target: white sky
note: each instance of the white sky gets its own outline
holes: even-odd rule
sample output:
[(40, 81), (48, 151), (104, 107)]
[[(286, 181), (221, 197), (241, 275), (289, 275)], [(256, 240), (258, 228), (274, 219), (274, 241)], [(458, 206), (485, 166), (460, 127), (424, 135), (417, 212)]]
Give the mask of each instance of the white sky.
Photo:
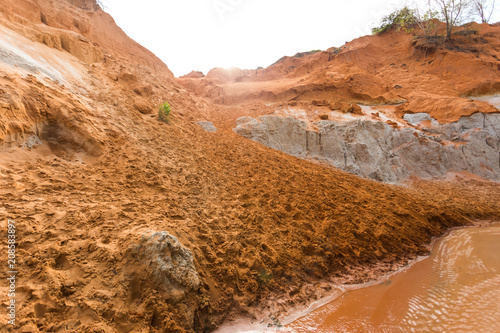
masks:
[(199, 70), (205, 73), (215, 67), (237, 67), (245, 69), (253, 69), (260, 66), (267, 67), (283, 56), (316, 49), (324, 50), (333, 46), (339, 46), (357, 37), (371, 33), (371, 27), (378, 23), (382, 17), (392, 12), (400, 2), (388, 0), (349, 0), (345, 1), (323, 0), (132, 0), (102, 0), (106, 11), (111, 14), (117, 23), (129, 36), (154, 53), (171, 69), (175, 76), (180, 76), (188, 73), (192, 70)]

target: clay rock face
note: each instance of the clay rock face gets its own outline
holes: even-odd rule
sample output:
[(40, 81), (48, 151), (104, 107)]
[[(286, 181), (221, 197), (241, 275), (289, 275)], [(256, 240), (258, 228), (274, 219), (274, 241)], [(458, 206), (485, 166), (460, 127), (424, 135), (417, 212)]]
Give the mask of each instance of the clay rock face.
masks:
[(212, 133), (216, 132), (217, 130), (217, 129), (213, 124), (212, 122), (204, 121), (199, 121), (195, 123), (201, 127), (201, 128), (207, 132)]
[(427, 113), (420, 113), (412, 114), (408, 113), (403, 116), (403, 119), (407, 121), (408, 123), (412, 125), (417, 126), (421, 124), (426, 121), (430, 122), (434, 126), (439, 125), (439, 123)]
[[(60, 32), (60, 47), (64, 50), (68, 52), (83, 62), (89, 64), (98, 63), (104, 60), (104, 56), (100, 49), (95, 45), (89, 41), (86, 37), (76, 33), (67, 31), (62, 31), (64, 32)], [(59, 44), (58, 43), (51, 47), (58, 48)], [(50, 42), (46, 44), (50, 46)], [(51, 28), (47, 30), (52, 31)]]
[(233, 130), (238, 134), (244, 136), (267, 146), (295, 156), (306, 156), (308, 148), (307, 142), (308, 136), (307, 126), (306, 122), (297, 119), (292, 117), (262, 116), (259, 120), (249, 117), (242, 117), (237, 120), (237, 127)]
[(159, 284), (170, 294), (182, 298), (187, 293), (197, 291), (200, 285), (199, 277), (195, 268), (193, 255), (191, 251), (181, 245), (177, 238), (165, 232), (154, 232), (150, 231), (142, 235), (139, 244), (130, 248), (131, 255), (147, 266), (152, 277)]
[[(458, 122), (444, 125), (432, 121), (432, 126), (424, 130), (409, 127), (398, 129), (380, 121), (360, 120), (341, 122), (324, 120), (314, 123), (318, 131), (308, 130), (306, 122), (292, 117), (263, 116), (259, 120), (247, 117), (240, 118), (234, 131), (238, 134), (273, 148), (298, 157), (323, 160), (340, 169), (367, 178), (390, 183), (405, 181), (411, 174), (426, 179), (442, 176), (449, 172), (467, 171), (491, 180), (500, 180), (499, 150), (500, 144), (500, 114), (476, 114), (469, 117), (463, 117)], [(412, 116), (411, 121), (431, 120), (421, 116)]]
[(90, 10), (95, 11), (99, 9), (100, 8), (96, 0), (66, 0), (70, 3), (82, 9), (86, 10)]

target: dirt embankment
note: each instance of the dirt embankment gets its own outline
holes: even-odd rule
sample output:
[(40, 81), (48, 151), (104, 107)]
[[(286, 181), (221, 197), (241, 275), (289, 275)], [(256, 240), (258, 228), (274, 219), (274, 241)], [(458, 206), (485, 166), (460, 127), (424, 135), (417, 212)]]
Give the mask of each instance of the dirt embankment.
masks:
[(473, 23), (457, 30), (451, 42), (446, 42), (441, 39), (426, 39), (414, 34), (392, 31), (381, 35), (361, 37), (340, 47), (316, 53), (283, 58), (268, 68), (255, 70), (214, 69), (205, 76), (188, 76), (180, 78), (178, 82), (196, 94), (208, 98), (216, 103), (236, 107), (251, 102), (290, 106), (299, 105), (306, 110), (325, 109), (339, 110), (338, 102), (356, 103), (364, 105), (401, 104), (398, 108), (399, 118), (405, 113), (428, 113), (442, 124), (457, 121), (462, 116), (469, 116), (477, 112), (499, 112), (496, 108), (484, 102), (472, 101), (468, 97), (500, 93), (499, 65), (500, 49), (500, 26)]
[[(246, 314), (267, 318), (283, 315), (290, 309), (328, 292), (328, 279), (362, 281), (426, 251), (425, 244), (451, 226), (467, 224), (472, 219), (500, 218), (500, 188), (494, 183), (466, 178), (448, 182), (415, 181), (410, 187), (384, 185), (286, 155), (233, 134), (229, 121), (245, 111), (216, 105), (183, 89), (159, 60), (125, 36), (108, 15), (99, 10), (92, 1), (7, 1), (1, 9), (1, 48), (12, 60), (1, 62), (0, 121), (0, 220), (16, 220), (18, 245), (17, 327), (7, 326), (4, 314), (0, 318), (1, 330), (33, 332), (200, 332), (213, 330), (230, 316)], [(174, 106), (171, 124), (160, 123), (153, 113), (157, 105), (166, 99)], [(209, 134), (194, 124), (199, 120), (212, 120), (220, 130)], [(5, 284), (1, 284), (0, 296), (3, 305), (8, 301)], [(380, 267), (370, 273), (362, 267)], [(139, 55), (144, 61), (126, 55)], [(69, 43), (62, 36), (74, 37)], [(254, 112), (262, 112), (257, 103)], [(22, 40), (18, 46), (12, 40)], [(1, 237), (7, 237), (3, 227)]]

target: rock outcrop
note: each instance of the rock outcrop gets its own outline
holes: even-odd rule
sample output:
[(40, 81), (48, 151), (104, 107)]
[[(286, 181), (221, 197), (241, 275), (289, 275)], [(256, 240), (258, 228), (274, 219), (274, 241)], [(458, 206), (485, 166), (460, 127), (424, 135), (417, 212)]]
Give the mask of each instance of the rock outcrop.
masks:
[(411, 127), (399, 129), (379, 121), (359, 120), (340, 122), (324, 120), (313, 123), (317, 130), (309, 130), (306, 122), (292, 117), (264, 116), (258, 120), (250, 117), (243, 117), (238, 120), (238, 126), (234, 129), (236, 133), (270, 147), (301, 158), (311, 158), (325, 161), (336, 167), (363, 177), (385, 182), (400, 182), (412, 175), (427, 179), (442, 176), (449, 172), (467, 171), (482, 177), (493, 180), (500, 180), (499, 150), (500, 142), (500, 114), (486, 114), (478, 113), (468, 117), (462, 117), (458, 122), (440, 125), (427, 114), (407, 115), (407, 121), (416, 125), (423, 120), (430, 120), (431, 126), (422, 130)]
[(127, 251), (127, 264), (131, 278), (129, 295), (132, 301), (140, 296), (140, 290), (148, 286), (161, 292), (164, 301), (170, 306), (180, 307), (178, 314), (186, 327), (194, 327), (196, 314), (199, 307), (198, 293), (200, 286), (200, 279), (195, 267), (193, 253), (181, 244), (177, 238), (163, 231), (159, 232), (148, 231), (142, 235), (139, 242), (131, 246)]
[(162, 286), (169, 292), (179, 292), (183, 294), (188, 292), (195, 291), (199, 288), (200, 281), (194, 265), (194, 261), (192, 252), (181, 245), (177, 238), (165, 232), (154, 232), (150, 231), (142, 235), (140, 243), (130, 248), (130, 253), (136, 258), (140, 260), (148, 266), (151, 276)]
[(204, 121), (199, 121), (195, 123), (198, 124), (201, 128), (207, 132), (213, 133), (217, 131), (217, 129), (213, 124), (212, 122)]

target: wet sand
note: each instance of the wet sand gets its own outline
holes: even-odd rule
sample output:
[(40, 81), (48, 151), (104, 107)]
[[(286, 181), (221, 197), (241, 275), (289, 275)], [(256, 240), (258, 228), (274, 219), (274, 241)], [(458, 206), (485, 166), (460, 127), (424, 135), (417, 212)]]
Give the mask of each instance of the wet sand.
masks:
[(314, 311), (308, 315), (288, 325), (284, 331), (291, 332), (429, 332), (434, 331), (445, 332), (500, 332), (500, 260), (500, 224), (493, 224), (487, 227), (474, 227), (455, 230), (435, 243), (430, 257), (415, 264), (406, 270), (375, 286), (347, 292), (336, 300)]

